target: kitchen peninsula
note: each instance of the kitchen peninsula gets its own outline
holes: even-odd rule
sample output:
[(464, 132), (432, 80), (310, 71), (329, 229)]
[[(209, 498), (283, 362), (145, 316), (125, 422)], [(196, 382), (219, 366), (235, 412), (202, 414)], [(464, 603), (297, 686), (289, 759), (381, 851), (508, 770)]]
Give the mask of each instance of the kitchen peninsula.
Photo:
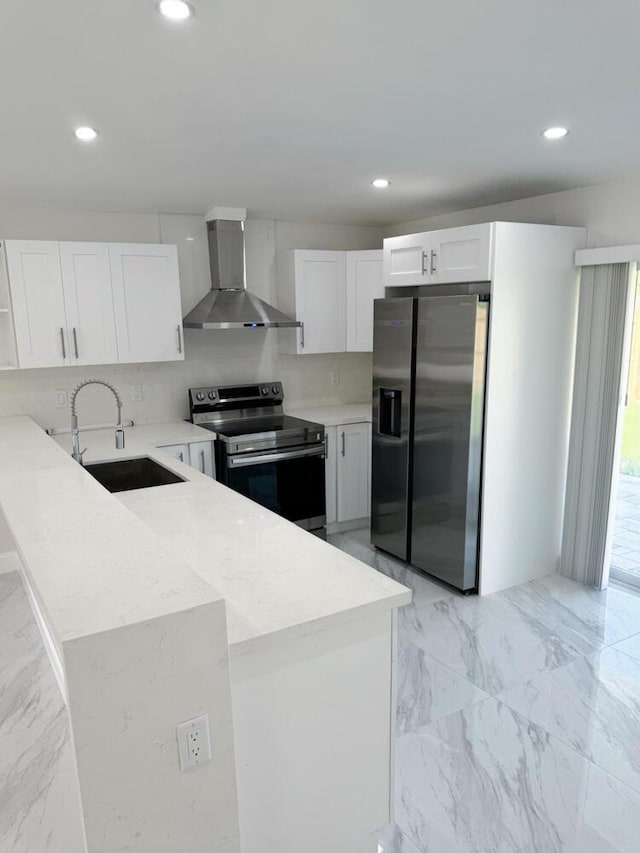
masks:
[[(222, 851), (252, 853), (263, 850), (362, 853), (375, 850), (374, 832), (390, 819), (395, 623), (395, 610), (410, 601), (410, 591), (163, 452), (153, 444), (202, 440), (202, 436), (140, 426), (127, 430), (127, 448), (117, 451), (102, 432), (83, 433), (87, 462), (147, 456), (180, 476), (184, 482), (110, 495), (28, 417), (0, 420), (0, 506), (9, 531), (0, 551), (16, 551), (50, 642), (51, 658), (57, 662), (71, 720), (88, 852), (206, 850)], [(176, 724), (207, 713), (209, 718), (213, 760), (181, 774), (174, 730)]]

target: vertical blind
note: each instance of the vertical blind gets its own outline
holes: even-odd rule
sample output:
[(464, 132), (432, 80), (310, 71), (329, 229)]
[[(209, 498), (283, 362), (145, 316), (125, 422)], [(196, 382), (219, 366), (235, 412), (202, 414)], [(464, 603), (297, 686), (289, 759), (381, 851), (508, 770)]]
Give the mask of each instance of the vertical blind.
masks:
[(602, 587), (611, 494), (624, 340), (625, 318), (628, 294), (629, 264), (606, 264), (583, 267), (581, 272), (576, 354), (567, 485), (560, 573), (591, 586)]

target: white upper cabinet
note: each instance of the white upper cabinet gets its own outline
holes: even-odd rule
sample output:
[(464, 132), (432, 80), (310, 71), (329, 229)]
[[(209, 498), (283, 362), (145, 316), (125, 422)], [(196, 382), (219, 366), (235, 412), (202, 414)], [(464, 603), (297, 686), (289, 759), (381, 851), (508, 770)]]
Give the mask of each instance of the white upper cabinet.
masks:
[(181, 360), (184, 356), (179, 279), (176, 247), (171, 245), (98, 243), (6, 240), (5, 244), (10, 298), (10, 313), (16, 345), (18, 367), (26, 368), (134, 362)]
[(383, 274), (385, 286), (414, 286), (428, 283), (430, 253), (431, 245), (431, 233), (427, 232), (384, 239), (383, 258)]
[(492, 277), (492, 246), (493, 226), (490, 222), (484, 224), (447, 229), (432, 232), (432, 241), (429, 262), (429, 284), (481, 281), (489, 281)]
[(492, 251), (494, 223), (474, 225), (384, 239), (384, 284), (388, 287), (454, 283), (492, 280)]
[(373, 299), (384, 297), (384, 288), (382, 272), (382, 250), (371, 251), (352, 251), (346, 253), (346, 311), (347, 351), (373, 351)]
[(279, 333), (280, 351), (289, 354), (308, 354), (356, 351), (372, 351), (373, 339), (373, 299), (384, 296), (384, 286), (382, 276), (382, 250), (363, 251), (293, 250), (278, 256), (278, 307), (303, 323), (302, 329), (282, 329)]
[(102, 243), (62, 242), (59, 246), (67, 324), (67, 334), (69, 362), (81, 365), (117, 363), (118, 357), (108, 246)]
[(310, 354), (340, 352), (346, 351), (346, 258), (344, 252), (330, 251), (294, 250), (280, 254), (278, 264), (278, 293), (280, 309), (290, 314), (303, 323), (303, 327), (296, 329), (283, 329), (279, 334), (281, 352), (296, 354)]
[(9, 240), (5, 242), (18, 361), (20, 367), (40, 367), (59, 366), (71, 363), (58, 243), (49, 241), (23, 241)]
[(109, 247), (119, 362), (144, 362), (184, 360), (184, 353), (177, 253), (176, 247), (172, 245), (130, 244), (110, 244)]

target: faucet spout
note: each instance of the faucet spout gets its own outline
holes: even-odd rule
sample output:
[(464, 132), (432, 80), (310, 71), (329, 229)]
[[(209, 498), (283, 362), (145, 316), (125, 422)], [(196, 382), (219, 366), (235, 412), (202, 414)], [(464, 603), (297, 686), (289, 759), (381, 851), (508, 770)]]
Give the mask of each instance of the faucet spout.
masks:
[(125, 445), (125, 435), (122, 423), (122, 401), (118, 392), (114, 386), (104, 380), (96, 379), (90, 379), (82, 382), (73, 390), (70, 403), (71, 411), (72, 451), (72, 456), (79, 464), (83, 465), (83, 455), (86, 449), (81, 451), (80, 448), (78, 420), (76, 406), (76, 401), (79, 391), (83, 388), (93, 384), (101, 385), (107, 388), (111, 391), (115, 398), (117, 406), (117, 424), (115, 434), (115, 443), (116, 449), (124, 449)]

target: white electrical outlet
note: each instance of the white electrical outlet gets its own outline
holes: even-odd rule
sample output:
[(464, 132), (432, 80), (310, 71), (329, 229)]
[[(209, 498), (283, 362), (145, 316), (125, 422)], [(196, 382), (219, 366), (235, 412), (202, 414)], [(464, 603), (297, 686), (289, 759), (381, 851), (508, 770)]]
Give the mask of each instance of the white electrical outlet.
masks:
[(341, 383), (341, 374), (340, 370), (334, 370), (330, 372), (330, 381), (332, 386), (339, 386)]
[(180, 766), (182, 772), (211, 760), (211, 748), (208, 715), (204, 715), (178, 724), (176, 728)]
[(143, 389), (141, 384), (131, 385), (131, 396), (132, 400), (138, 402), (143, 401), (144, 397), (143, 396)]
[(66, 408), (68, 405), (68, 394), (66, 390), (56, 390), (56, 408)]

